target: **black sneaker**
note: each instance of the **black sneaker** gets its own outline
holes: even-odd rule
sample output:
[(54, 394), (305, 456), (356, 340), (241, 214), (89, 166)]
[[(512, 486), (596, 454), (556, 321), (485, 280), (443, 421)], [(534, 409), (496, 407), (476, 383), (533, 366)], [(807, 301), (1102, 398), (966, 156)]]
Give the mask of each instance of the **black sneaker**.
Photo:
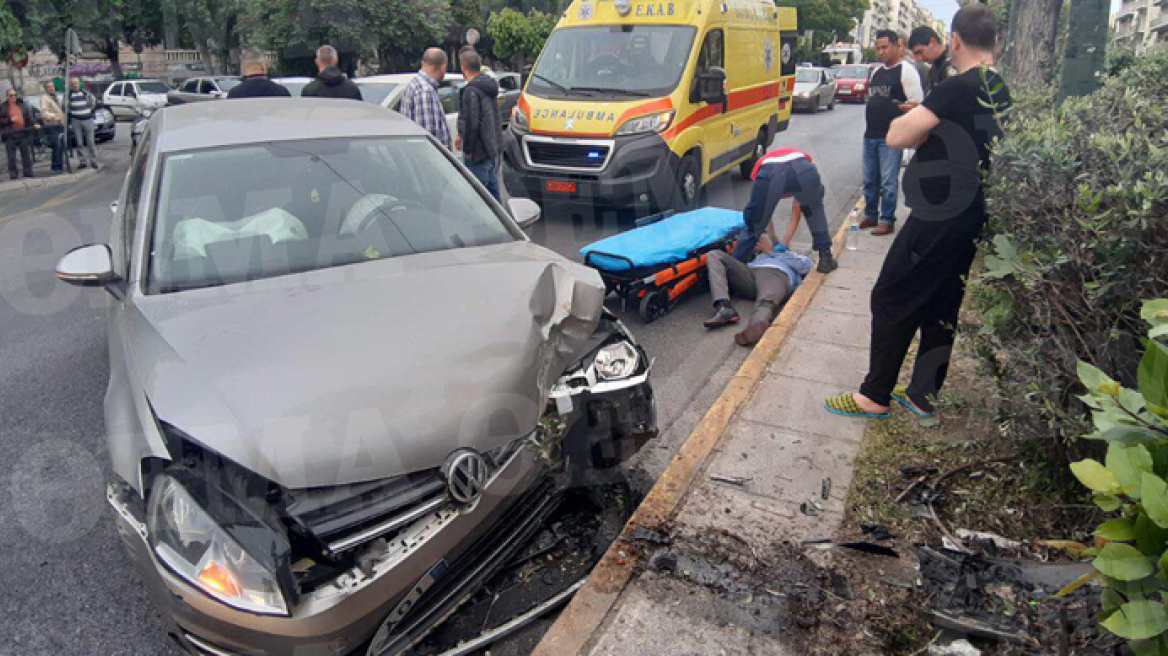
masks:
[(709, 329), (717, 328), (736, 323), (739, 321), (739, 315), (733, 307), (727, 304), (719, 305), (714, 316), (704, 322), (704, 326)]
[(88, 165), (86, 162), (82, 161), (83, 162), (80, 162), (78, 166), (78, 170), (84, 169), (88, 167)]
[(819, 258), (817, 268), (818, 271), (822, 273), (829, 273), (838, 268), (838, 263), (834, 258), (830, 250), (824, 250), (819, 253)]

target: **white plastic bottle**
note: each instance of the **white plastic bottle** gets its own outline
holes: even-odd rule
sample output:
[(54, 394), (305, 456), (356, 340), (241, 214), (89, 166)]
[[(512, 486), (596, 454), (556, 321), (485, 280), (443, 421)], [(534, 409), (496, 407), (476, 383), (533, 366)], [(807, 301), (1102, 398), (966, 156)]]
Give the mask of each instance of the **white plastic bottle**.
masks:
[(854, 210), (849, 214), (845, 245), (847, 250), (854, 251), (858, 249), (859, 243), (859, 237), (860, 231), (858, 223), (858, 213)]

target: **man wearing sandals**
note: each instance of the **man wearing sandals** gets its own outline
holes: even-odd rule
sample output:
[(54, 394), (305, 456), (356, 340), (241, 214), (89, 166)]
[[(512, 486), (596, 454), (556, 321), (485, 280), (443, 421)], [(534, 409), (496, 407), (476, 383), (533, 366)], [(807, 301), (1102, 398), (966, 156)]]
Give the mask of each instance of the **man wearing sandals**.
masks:
[[(887, 417), (893, 399), (921, 418), (932, 416), (937, 395), (946, 376), (965, 284), (987, 216), (980, 175), (990, 166), (989, 144), (1002, 134), (998, 117), (1011, 106), (1009, 93), (997, 72), (991, 69), (996, 41), (996, 17), (984, 4), (970, 4), (959, 10), (953, 20), (951, 41), (952, 63), (959, 73), (942, 81), (922, 103), (892, 124), (886, 141), (894, 148), (917, 147), (917, 152), (904, 175), (904, 193), (912, 214), (890, 248), (871, 294), (872, 328), (869, 371), (858, 393), (847, 393), (826, 400), (827, 411), (853, 417)], [(911, 342), (919, 332), (920, 341), (909, 387), (894, 388)]]

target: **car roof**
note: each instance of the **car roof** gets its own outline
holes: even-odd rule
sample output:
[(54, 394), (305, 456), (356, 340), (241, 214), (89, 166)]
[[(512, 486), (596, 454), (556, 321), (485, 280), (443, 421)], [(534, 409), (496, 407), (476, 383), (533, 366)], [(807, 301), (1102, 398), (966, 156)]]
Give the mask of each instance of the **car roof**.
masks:
[(351, 138), (393, 136), (426, 136), (426, 132), (415, 123), (389, 110), (372, 104), (343, 99), (298, 98), (290, 99), (255, 98), (215, 102), (201, 102), (168, 107), (156, 113), (151, 123), (154, 147), (163, 153), (211, 147), (244, 145), (264, 142), (327, 138)]
[[(354, 78), (352, 81), (359, 84), (366, 83), (387, 83), (404, 84), (409, 82), (418, 73), (399, 73), (395, 74), (383, 74)], [(447, 73), (444, 79), (451, 80), (464, 80), (463, 75), (456, 73)]]
[(289, 76), (287, 77), (282, 77), (270, 78), (276, 82), (310, 82), (315, 78), (303, 76)]

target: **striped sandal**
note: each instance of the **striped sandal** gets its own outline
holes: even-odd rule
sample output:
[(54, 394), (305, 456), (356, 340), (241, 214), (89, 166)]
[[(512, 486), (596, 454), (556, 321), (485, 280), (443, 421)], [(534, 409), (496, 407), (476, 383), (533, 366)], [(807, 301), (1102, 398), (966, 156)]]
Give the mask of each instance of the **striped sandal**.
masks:
[(890, 412), (878, 413), (874, 413), (866, 411), (857, 404), (851, 393), (846, 393), (826, 399), (824, 405), (826, 410), (831, 413), (841, 416), (855, 418), (864, 418), (882, 419), (890, 417)]
[(920, 419), (931, 419), (935, 417), (935, 412), (927, 412), (920, 409), (909, 399), (906, 386), (900, 386), (895, 388), (891, 394), (892, 398)]

